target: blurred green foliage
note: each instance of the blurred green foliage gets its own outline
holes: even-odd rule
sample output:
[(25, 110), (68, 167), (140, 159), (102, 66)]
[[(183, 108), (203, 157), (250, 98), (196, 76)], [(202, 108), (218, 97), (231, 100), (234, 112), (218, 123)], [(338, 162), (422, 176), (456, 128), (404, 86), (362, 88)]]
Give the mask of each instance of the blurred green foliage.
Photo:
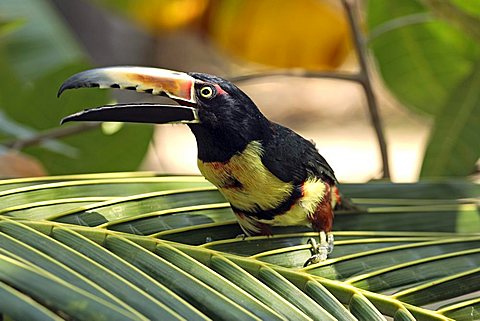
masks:
[(478, 17), (480, 17), (480, 2), (478, 1), (464, 0), (453, 0), (452, 2), (463, 10)]
[(469, 75), (457, 85), (444, 103), (439, 109), (439, 115), (435, 120), (435, 125), (431, 134), (430, 142), (427, 148), (422, 169), (422, 175), (427, 176), (445, 176), (445, 174), (452, 176), (460, 176), (467, 175), (471, 172), (479, 157), (480, 149), (480, 59), (472, 69)]
[[(419, 1), (413, 0), (392, 1), (384, 0), (368, 0), (368, 22), (371, 33), (380, 34), (371, 40), (371, 47), (386, 85), (405, 106), (416, 112), (432, 115), (434, 119), (434, 124), (425, 155), (421, 173), (422, 177), (445, 176), (465, 176), (473, 173), (480, 154), (480, 93), (478, 81), (480, 54), (480, 44), (468, 31), (461, 29), (461, 23), (454, 26), (451, 21), (444, 21), (438, 17)], [(480, 15), (480, 6), (474, 6), (472, 1), (457, 1), (451, 5), (458, 4), (457, 10), (463, 10)], [(413, 23), (411, 17), (423, 14), (425, 19)], [(476, 28), (480, 29), (480, 18), (477, 22)]]
[[(480, 102), (479, 77), (480, 46), (477, 34), (471, 30), (480, 30), (480, 6), (477, 1), (461, 0), (447, 0), (436, 6), (437, 0), (368, 0), (366, 10), (369, 44), (385, 84), (401, 103), (413, 111), (433, 118), (434, 122), (421, 173), (422, 177), (447, 176), (465, 176), (473, 173), (480, 154)], [(0, 82), (0, 139), (4, 141), (29, 138), (43, 131), (58, 127), (58, 122), (63, 116), (89, 106), (105, 104), (108, 100), (108, 94), (103, 91), (82, 91), (66, 94), (60, 101), (54, 97), (59, 84), (71, 74), (91, 67), (86, 56), (47, 0), (3, 0), (0, 4), (0, 68), (2, 75)], [(56, 141), (49, 141), (25, 150), (39, 159), (52, 174), (125, 170), (137, 169), (147, 149), (153, 130), (152, 126), (125, 124), (117, 131), (107, 136), (100, 128)], [(112, 6), (122, 8), (134, 6), (135, 2), (125, 0), (117, 2), (106, 1)], [(454, 9), (451, 15), (444, 13), (449, 7)], [(301, 50), (302, 42), (297, 42), (295, 49)], [(468, 17), (467, 21), (457, 21), (463, 17)], [(137, 6), (146, 6), (146, 1)], [(196, 0), (190, 0), (191, 7)]]
[[(10, 23), (2, 24), (0, 42), (0, 68), (2, 75), (0, 82), (0, 105), (2, 122), (6, 125), (0, 133), (0, 138), (4, 140), (24, 139), (34, 136), (40, 131), (57, 128), (62, 117), (88, 107), (84, 104), (100, 105), (109, 102), (108, 93), (104, 91), (93, 91), (77, 92), (73, 95), (65, 94), (61, 100), (56, 98), (56, 93), (61, 83), (72, 74), (91, 67), (85, 54), (80, 48), (49, 2), (45, 0), (3, 0), (0, 4), (1, 19)], [(145, 154), (153, 131), (152, 126), (127, 124), (113, 134), (107, 135), (99, 128), (53, 142), (48, 142), (24, 150), (42, 162), (50, 174), (130, 170), (137, 169)]]

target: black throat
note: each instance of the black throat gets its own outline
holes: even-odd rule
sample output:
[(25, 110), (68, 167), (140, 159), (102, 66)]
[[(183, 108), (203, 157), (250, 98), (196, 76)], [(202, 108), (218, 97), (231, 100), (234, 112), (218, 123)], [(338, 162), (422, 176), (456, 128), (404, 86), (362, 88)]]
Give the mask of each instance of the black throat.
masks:
[(253, 141), (259, 141), (263, 144), (271, 138), (271, 132), (268, 119), (265, 119), (255, 124), (239, 124), (238, 126), (213, 128), (206, 127), (201, 124), (188, 124), (196, 138), (198, 151), (198, 159), (204, 162), (227, 162), (231, 157), (244, 151), (247, 145)]
[(199, 98), (198, 107), (199, 124), (188, 124), (196, 138), (198, 150), (198, 158), (204, 162), (227, 162), (233, 155), (243, 152), (248, 144), (253, 141), (258, 141), (265, 143), (272, 135), (269, 121), (260, 111), (252, 100), (241, 90), (233, 84), (226, 80), (215, 76), (199, 73), (190, 73), (188, 74), (203, 82), (216, 84), (221, 88), (221, 92), (212, 99), (207, 100)]

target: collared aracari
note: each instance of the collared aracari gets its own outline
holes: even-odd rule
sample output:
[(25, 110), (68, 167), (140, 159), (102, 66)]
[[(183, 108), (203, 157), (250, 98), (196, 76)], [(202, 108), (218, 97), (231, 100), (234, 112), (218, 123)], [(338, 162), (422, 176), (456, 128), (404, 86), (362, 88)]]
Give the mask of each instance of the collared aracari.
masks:
[(108, 105), (82, 111), (64, 118), (61, 123), (73, 121), (113, 121), (163, 124), (168, 123), (186, 123), (196, 137), (198, 152), (198, 168), (205, 178), (215, 185), (230, 203), (241, 227), (246, 235), (271, 235), (271, 226), (309, 225), (321, 236), (312, 261), (324, 260), (333, 248), (332, 224), (334, 207), (341, 202), (334, 172), (325, 159), (320, 155), (312, 142), (307, 140), (288, 128), (268, 120), (246, 94), (229, 81), (216, 76), (200, 73), (186, 73), (148, 67), (107, 67), (89, 70), (76, 74), (65, 81), (59, 90), (58, 95), (67, 89), (85, 87), (132, 89), (141, 92), (167, 96), (181, 105), (164, 105), (152, 103)]

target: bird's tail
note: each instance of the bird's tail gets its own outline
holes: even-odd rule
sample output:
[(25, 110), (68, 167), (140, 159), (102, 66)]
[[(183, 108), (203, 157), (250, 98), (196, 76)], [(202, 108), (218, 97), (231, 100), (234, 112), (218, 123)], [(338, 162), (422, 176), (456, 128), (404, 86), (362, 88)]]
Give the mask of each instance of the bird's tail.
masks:
[(335, 211), (340, 211), (338, 210), (345, 211), (362, 211), (363, 209), (359, 206), (355, 204), (354, 204), (352, 200), (342, 195), (341, 198), (341, 202), (336, 204), (336, 205), (334, 208)]
[(340, 192), (337, 186), (333, 186), (335, 187), (332, 189), (332, 193), (334, 196), (335, 201), (334, 204), (334, 211), (363, 211), (363, 209), (357, 205), (349, 198)]

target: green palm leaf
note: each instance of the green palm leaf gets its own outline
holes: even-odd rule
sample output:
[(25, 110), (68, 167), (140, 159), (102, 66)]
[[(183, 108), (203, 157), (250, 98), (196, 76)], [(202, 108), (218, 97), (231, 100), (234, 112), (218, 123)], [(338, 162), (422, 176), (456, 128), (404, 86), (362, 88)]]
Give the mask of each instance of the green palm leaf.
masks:
[(298, 227), (274, 228), (274, 237), (239, 237), (241, 231), (228, 205), (219, 193), (201, 177), (173, 176), (156, 176), (152, 173), (119, 173), (8, 180), (0, 183), (0, 313), (4, 318), (38, 320), (82, 319), (169, 320), (179, 319), (196, 320), (214, 319), (269, 320), (424, 320), (474, 320), (480, 318), (480, 217), (478, 207), (479, 185), (464, 181), (422, 182), (415, 184), (371, 183), (343, 185), (341, 190), (362, 207), (360, 212), (337, 212), (335, 224), (335, 248), (328, 260), (304, 268), (303, 264), (310, 255), (309, 238), (318, 236), (307, 228)]

